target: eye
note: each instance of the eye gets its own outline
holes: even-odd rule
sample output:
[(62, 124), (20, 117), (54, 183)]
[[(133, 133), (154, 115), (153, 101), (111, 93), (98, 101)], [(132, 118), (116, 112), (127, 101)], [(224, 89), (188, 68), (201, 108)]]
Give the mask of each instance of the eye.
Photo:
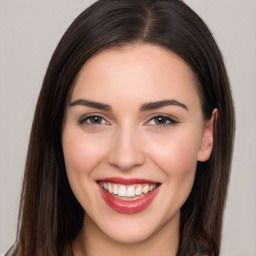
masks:
[(148, 124), (150, 125), (163, 126), (168, 126), (173, 125), (178, 123), (179, 122), (174, 119), (173, 118), (161, 115), (157, 115), (159, 116), (156, 116), (149, 120)]
[(108, 122), (102, 117), (98, 115), (92, 115), (83, 117), (79, 120), (79, 124), (83, 124), (84, 123), (90, 125), (98, 125), (109, 124), (109, 122)]

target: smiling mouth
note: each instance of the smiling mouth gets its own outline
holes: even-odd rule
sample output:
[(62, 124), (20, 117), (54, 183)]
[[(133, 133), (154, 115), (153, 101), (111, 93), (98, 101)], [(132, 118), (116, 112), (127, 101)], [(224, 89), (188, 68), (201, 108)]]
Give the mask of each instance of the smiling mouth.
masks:
[(141, 212), (149, 206), (158, 193), (160, 188), (161, 183), (154, 182), (146, 180), (138, 179), (125, 179), (116, 177), (118, 178), (113, 178), (97, 181), (98, 186), (102, 197), (108, 206), (117, 212), (129, 214)]
[(157, 183), (149, 183), (137, 184), (127, 185), (115, 183), (107, 182), (99, 182), (100, 185), (103, 189), (116, 198), (126, 201), (132, 201), (137, 200), (143, 197), (155, 189), (159, 184)]

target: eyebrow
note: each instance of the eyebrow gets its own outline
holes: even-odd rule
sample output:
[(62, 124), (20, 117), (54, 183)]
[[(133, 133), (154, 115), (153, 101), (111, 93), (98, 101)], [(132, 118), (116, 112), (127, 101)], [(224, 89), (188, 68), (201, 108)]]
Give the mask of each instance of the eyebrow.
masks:
[[(168, 100), (165, 100), (147, 103), (143, 104), (140, 108), (140, 111), (144, 112), (145, 111), (152, 110), (167, 106), (178, 106), (188, 111), (188, 107), (184, 104), (176, 100), (172, 99)], [(112, 111), (112, 107), (110, 105), (102, 103), (92, 101), (83, 99), (79, 99), (69, 104), (70, 107), (80, 105), (94, 108), (107, 111)]]
[(83, 99), (80, 99), (70, 103), (69, 105), (70, 107), (74, 106), (81, 105), (94, 108), (107, 111), (111, 111), (112, 109), (112, 107), (110, 105), (96, 102)]
[(145, 111), (152, 110), (167, 106), (171, 105), (178, 106), (188, 111), (188, 107), (184, 104), (176, 100), (172, 99), (169, 100), (157, 101), (156, 102), (146, 103), (142, 105), (140, 109), (141, 111)]

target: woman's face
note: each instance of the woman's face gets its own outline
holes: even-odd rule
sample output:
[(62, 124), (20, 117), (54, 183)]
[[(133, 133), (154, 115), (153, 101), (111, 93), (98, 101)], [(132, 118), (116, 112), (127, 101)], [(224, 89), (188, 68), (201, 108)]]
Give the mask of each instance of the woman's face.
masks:
[(180, 210), (190, 193), (194, 180), (197, 165), (197, 161), (205, 161), (209, 158), (212, 147), (212, 120), (204, 121), (202, 113), (200, 100), (196, 90), (194, 77), (189, 67), (183, 60), (173, 53), (158, 46), (146, 44), (135, 44), (119, 48), (106, 50), (91, 58), (81, 70), (76, 80), (70, 103), (66, 111), (66, 118), (63, 128), (62, 141), (67, 174), (69, 182), (74, 194), (86, 213), (87, 224), (94, 230), (122, 243), (132, 243), (142, 241), (166, 230), (176, 232), (178, 236)]

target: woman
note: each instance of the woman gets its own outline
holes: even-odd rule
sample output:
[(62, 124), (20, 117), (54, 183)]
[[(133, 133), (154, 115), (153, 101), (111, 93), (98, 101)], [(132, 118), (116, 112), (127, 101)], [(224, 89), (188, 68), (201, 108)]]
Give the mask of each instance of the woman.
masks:
[(95, 3), (78, 17), (67, 30), (56, 49), (50, 62), (37, 104), (29, 145), (19, 215), (19, 230), (16, 243), (10, 255), (127, 255), (132, 253), (136, 255), (219, 255), (222, 217), (229, 176), (234, 134), (234, 118), (232, 100), (227, 76), (220, 52), (211, 34), (201, 19), (180, 0), (103, 0)]

